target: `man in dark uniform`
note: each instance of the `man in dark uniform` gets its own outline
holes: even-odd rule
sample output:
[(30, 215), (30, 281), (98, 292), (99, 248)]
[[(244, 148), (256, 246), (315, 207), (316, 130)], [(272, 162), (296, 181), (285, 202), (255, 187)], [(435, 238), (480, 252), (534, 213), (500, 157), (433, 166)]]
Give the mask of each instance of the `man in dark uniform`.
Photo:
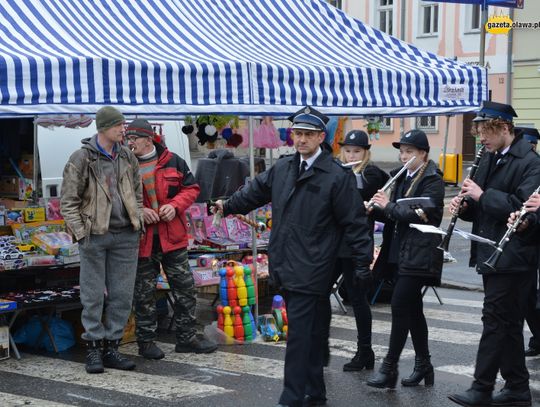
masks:
[(326, 391), (324, 382), (322, 357), (324, 324), (319, 315), (322, 297), (326, 296), (340, 239), (342, 235), (351, 248), (355, 262), (356, 277), (360, 280), (371, 280), (370, 264), (372, 259), (372, 252), (368, 224), (363, 205), (356, 189), (356, 180), (351, 170), (343, 168), (328, 152), (321, 148), (325, 135), (325, 126), (329, 118), (307, 106), (289, 119), (293, 121), (292, 133), (297, 154), (279, 159), (272, 168), (256, 177), (247, 188), (237, 192), (224, 202), (218, 201), (216, 207), (226, 215), (237, 213), (244, 214), (271, 201), (273, 226), (269, 245), (270, 275), (273, 282), (282, 288), (286, 300), (289, 326), (285, 359), (284, 388), (279, 400), (280, 406), (326, 405)]
[[(449, 395), (450, 400), (464, 406), (531, 406), (529, 376), (525, 363), (523, 336), (523, 325), (529, 294), (535, 283), (538, 260), (538, 251), (534, 242), (513, 237), (507, 244), (497, 263), (491, 267), (485, 263), (494, 251), (491, 245), (472, 243), (470, 266), (476, 266), (476, 271), (482, 275), (485, 296), (482, 313), (483, 330), (478, 350), (474, 378), (471, 388), (463, 393)], [(482, 143), (487, 151), (482, 157), (474, 180), (468, 179), (464, 181), (460, 195), (450, 202), (450, 212), (456, 212), (461, 196), (466, 197), (459, 217), (473, 222), (473, 233), (498, 242), (507, 230), (507, 220), (510, 213), (519, 210), (540, 182), (540, 158), (532, 151), (528, 142), (515, 136), (512, 121), (517, 116), (513, 108), (508, 105), (486, 101), (474, 120)], [(501, 392), (491, 397), (498, 370), (506, 382)]]
[(529, 142), (533, 151), (536, 151), (538, 140), (540, 138), (540, 134), (537, 129), (533, 128), (525, 127), (515, 127), (515, 132), (516, 136), (520, 137)]

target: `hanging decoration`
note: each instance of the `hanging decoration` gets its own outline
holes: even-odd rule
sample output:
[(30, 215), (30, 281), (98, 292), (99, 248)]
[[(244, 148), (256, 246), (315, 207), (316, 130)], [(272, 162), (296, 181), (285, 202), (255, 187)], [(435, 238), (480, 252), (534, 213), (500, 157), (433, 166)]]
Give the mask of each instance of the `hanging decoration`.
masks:
[(380, 126), (382, 121), (382, 117), (378, 116), (376, 117), (368, 117), (366, 118), (367, 122), (367, 132), (371, 141), (374, 140), (372, 139), (379, 140), (380, 138)]
[(82, 114), (72, 114), (67, 115), (60, 115), (40, 116), (35, 120), (36, 124), (46, 128), (62, 127), (71, 128), (84, 128), (89, 126), (93, 122), (92, 118), (86, 115)]

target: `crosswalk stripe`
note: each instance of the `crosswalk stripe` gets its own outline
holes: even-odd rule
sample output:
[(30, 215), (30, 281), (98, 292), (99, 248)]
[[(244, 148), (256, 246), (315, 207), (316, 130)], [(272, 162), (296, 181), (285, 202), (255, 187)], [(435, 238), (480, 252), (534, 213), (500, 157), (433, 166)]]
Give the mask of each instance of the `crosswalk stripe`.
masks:
[[(329, 342), (330, 346), (330, 351), (332, 356), (338, 356), (350, 359), (355, 355), (357, 348), (357, 342), (339, 339), (330, 338)], [(375, 354), (377, 360), (381, 360), (385, 357), (388, 350), (387, 346), (372, 344), (372, 348)], [(267, 341), (269, 342), (262, 341), (258, 341), (257, 344), (265, 345), (283, 348), (286, 348), (286, 342), (280, 341), (281, 342)], [(414, 357), (414, 351), (405, 348), (402, 353), (402, 359), (410, 358)]]
[[(280, 360), (270, 359), (261, 357), (218, 351), (210, 354), (178, 353), (174, 353), (175, 345), (161, 342), (155, 342), (166, 354), (165, 361), (194, 365), (198, 367), (206, 367), (225, 371), (241, 373), (270, 378), (279, 379), (283, 378), (284, 363)], [(128, 344), (120, 348), (121, 352), (132, 355), (138, 355), (138, 348), (136, 344)], [(252, 346), (248, 344), (244, 346)]]
[(7, 372), (60, 382), (109, 390), (162, 400), (178, 400), (186, 398), (195, 398), (226, 393), (232, 391), (221, 387), (194, 382), (171, 377), (141, 373), (134, 371), (123, 371), (111, 369), (106, 369), (105, 373), (99, 374), (87, 374), (84, 369), (84, 365), (79, 363), (47, 357), (25, 354), (21, 360), (7, 360), (0, 363), (0, 371)]
[[(447, 298), (443, 295), (441, 298), (444, 304), (447, 305), (460, 306), (476, 308), (483, 308), (483, 301), (468, 300), (452, 298)], [(438, 299), (434, 296), (428, 295), (424, 295), (423, 301), (429, 303), (435, 303), (439, 304)]]
[[(465, 376), (467, 377), (474, 378), (475, 365), (446, 365), (440, 366), (435, 368), (435, 370), (448, 373)], [(540, 391), (540, 381), (533, 380), (529, 380), (529, 387), (533, 390)], [(500, 383), (504, 383), (504, 380), (499, 373), (496, 380)]]
[[(480, 334), (472, 332), (452, 330), (450, 329), (433, 327), (429, 327), (429, 340), (438, 341), (463, 345), (477, 345), (480, 339)], [(349, 329), (354, 328), (354, 319), (351, 317), (340, 315), (333, 315), (332, 319), (331, 326), (341, 328)], [(390, 334), (391, 328), (391, 323), (387, 321), (381, 321), (374, 319), (371, 332), (381, 334)]]
[[(481, 313), (469, 313), (450, 311), (442, 309), (441, 310), (424, 307), (424, 315), (429, 319), (441, 320), (451, 322), (472, 324), (475, 325), (482, 325), (481, 317)], [(373, 306), (372, 311), (387, 314), (391, 314), (391, 309), (387, 306), (382, 307), (380, 306)]]
[(0, 400), (2, 407), (34, 406), (39, 407), (73, 407), (71, 405), (40, 399), (19, 395), (12, 394), (8, 393), (0, 392)]

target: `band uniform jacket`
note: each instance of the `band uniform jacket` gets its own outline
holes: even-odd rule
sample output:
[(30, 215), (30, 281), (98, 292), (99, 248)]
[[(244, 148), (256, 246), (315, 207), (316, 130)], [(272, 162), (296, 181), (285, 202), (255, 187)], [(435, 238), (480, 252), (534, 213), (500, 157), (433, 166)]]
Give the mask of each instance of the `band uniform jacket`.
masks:
[[(485, 153), (480, 162), (474, 180), (484, 191), (477, 203), (467, 198), (467, 207), (460, 213), (460, 218), (473, 222), (472, 233), (492, 240), (498, 243), (507, 230), (507, 220), (510, 213), (521, 209), (524, 202), (540, 184), (540, 157), (530, 148), (530, 144), (526, 140), (516, 139), (511, 146), (509, 150), (497, 163), (495, 153)], [(470, 267), (476, 266), (477, 272), (481, 274), (522, 272), (536, 270), (538, 262), (538, 244), (535, 239), (528, 239), (523, 235), (515, 233), (511, 240), (507, 243), (494, 271), (483, 264), (495, 250), (491, 245), (472, 242), (471, 247)]]
[[(423, 233), (416, 229), (409, 227), (411, 223), (432, 225), (438, 227), (442, 221), (444, 206), (444, 181), (434, 161), (430, 160), (423, 175), (415, 174), (422, 177), (415, 184), (408, 197), (429, 197), (434, 202), (434, 207), (423, 209), (427, 222), (419, 216), (415, 209), (396, 203), (397, 199), (403, 197), (398, 192), (406, 179), (407, 173), (403, 173), (397, 181), (390, 196), (390, 200), (383, 212), (375, 207), (374, 213), (375, 219), (384, 222), (382, 247), (374, 267), (374, 276), (378, 279), (393, 279), (395, 274), (421, 277), (429, 279), (429, 285), (440, 285), (443, 259), (443, 251), (437, 248), (441, 241), (440, 235)], [(390, 176), (394, 176), (400, 169), (391, 170)]]
[(224, 204), (224, 214), (240, 213), (244, 214), (271, 201), (272, 205), (272, 228), (269, 246), (269, 262), (270, 274), (272, 281), (286, 290), (325, 296), (327, 292), (341, 235), (343, 234), (346, 241), (351, 248), (356, 264), (368, 267), (373, 256), (367, 218), (356, 187), (356, 182), (351, 170), (343, 168), (328, 152), (323, 150), (309, 169), (298, 178), (300, 159), (299, 153), (279, 159), (272, 168), (256, 177), (247, 187), (235, 193)]

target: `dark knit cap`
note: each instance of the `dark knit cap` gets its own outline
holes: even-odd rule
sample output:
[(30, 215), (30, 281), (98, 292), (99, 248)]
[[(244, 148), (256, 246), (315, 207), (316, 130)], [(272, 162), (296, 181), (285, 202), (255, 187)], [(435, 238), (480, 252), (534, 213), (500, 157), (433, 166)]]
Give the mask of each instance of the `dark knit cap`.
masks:
[(149, 137), (154, 137), (155, 133), (152, 127), (148, 121), (143, 119), (135, 119), (130, 123), (126, 129), (125, 136)]
[(104, 106), (97, 111), (95, 120), (96, 122), (96, 127), (98, 131), (102, 131), (124, 122), (125, 118), (121, 112), (115, 108), (111, 106)]

